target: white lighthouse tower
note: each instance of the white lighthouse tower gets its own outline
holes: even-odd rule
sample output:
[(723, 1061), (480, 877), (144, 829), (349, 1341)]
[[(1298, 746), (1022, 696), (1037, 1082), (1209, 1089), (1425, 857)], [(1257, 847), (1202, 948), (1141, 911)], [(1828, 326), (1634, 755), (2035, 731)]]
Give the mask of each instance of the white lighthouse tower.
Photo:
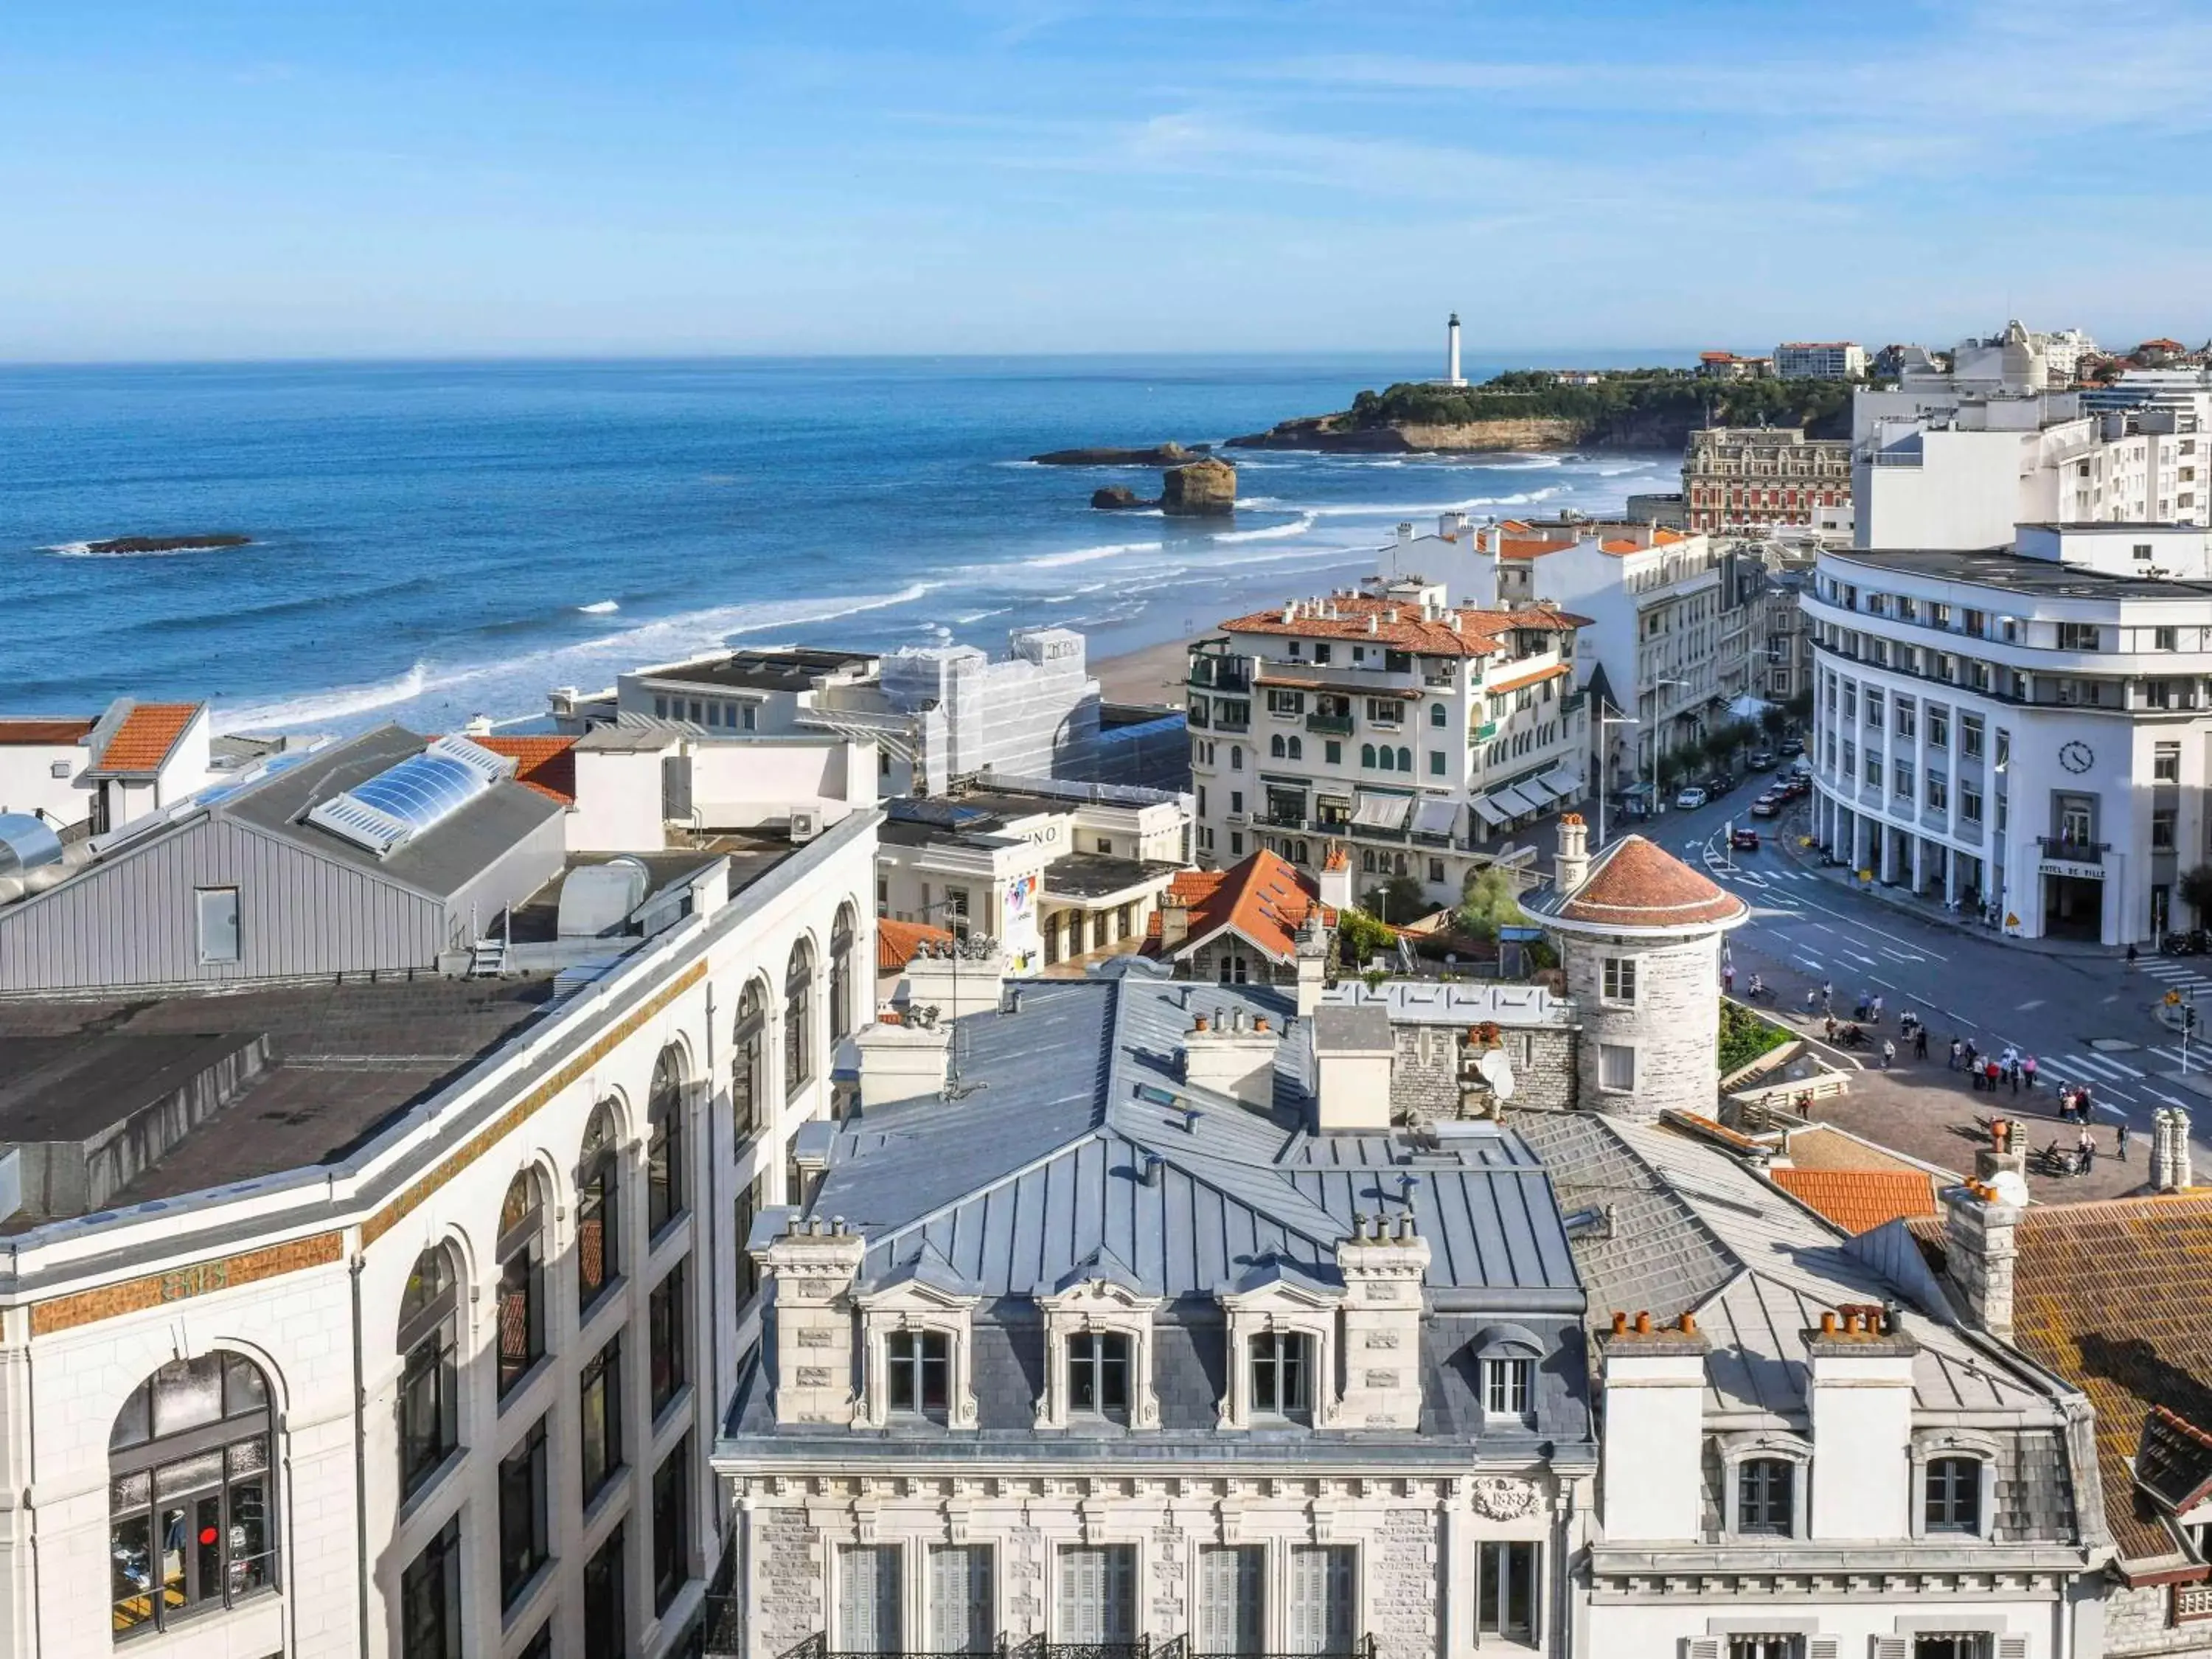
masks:
[(1447, 329), (1447, 353), (1446, 373), (1441, 385), (1455, 387), (1464, 386), (1467, 383), (1462, 373), (1461, 344), (1461, 324), (1455, 311), (1449, 317)]

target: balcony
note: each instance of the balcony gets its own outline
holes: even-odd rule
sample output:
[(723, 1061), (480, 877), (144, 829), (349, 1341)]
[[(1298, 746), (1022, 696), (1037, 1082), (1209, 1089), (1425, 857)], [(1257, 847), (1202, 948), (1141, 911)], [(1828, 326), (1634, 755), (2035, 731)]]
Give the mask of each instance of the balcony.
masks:
[(1282, 813), (1270, 811), (1255, 816), (1252, 821), (1256, 826), (1282, 830), (1305, 831), (1311, 828), (1311, 821), (1303, 814)]
[(2101, 866), (2103, 853), (2109, 848), (2109, 843), (2071, 840), (2062, 837), (2039, 836), (2037, 840), (2041, 857), (2046, 860), (2080, 864)]
[(1349, 714), (1339, 715), (1314, 713), (1305, 716), (1305, 729), (1309, 733), (1338, 737), (1349, 737), (1354, 730), (1354, 718)]
[(1262, 686), (1347, 690), (1366, 695), (1401, 695), (1418, 692), (1424, 685), (1424, 675), (1413, 669), (1390, 669), (1373, 665), (1324, 665), (1269, 659), (1261, 664), (1255, 682)]
[[(1048, 1643), (1042, 1637), (1012, 1638), (1001, 1633), (987, 1651), (995, 1659), (1211, 1659), (1194, 1648), (1188, 1634), (1157, 1641), (1147, 1634), (1128, 1642), (1095, 1644)], [(720, 1659), (739, 1653), (742, 1633), (741, 1597), (712, 1596), (708, 1598), (704, 1650), (709, 1659)], [(825, 1635), (818, 1633), (790, 1649), (781, 1659), (973, 1659), (975, 1656), (878, 1650), (860, 1654), (829, 1650)], [(1352, 1638), (1346, 1648), (1299, 1654), (1245, 1654), (1238, 1659), (1376, 1659), (1377, 1640), (1370, 1634)]]

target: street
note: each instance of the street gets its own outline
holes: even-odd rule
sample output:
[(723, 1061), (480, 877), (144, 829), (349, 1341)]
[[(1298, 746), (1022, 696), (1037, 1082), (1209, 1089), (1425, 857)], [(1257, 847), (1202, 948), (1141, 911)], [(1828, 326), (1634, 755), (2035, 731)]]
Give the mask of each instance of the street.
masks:
[[(1898, 1015), (1911, 1007), (1929, 1026), (1931, 1060), (1940, 1068), (1953, 1035), (1969, 1039), (1985, 1054), (2012, 1046), (2036, 1056), (2043, 1081), (2090, 1084), (2100, 1121), (2128, 1121), (2131, 1133), (2148, 1139), (2153, 1110), (2166, 1106), (2193, 1110), (2201, 1096), (2176, 1079), (2184, 1065), (2179, 1035), (2158, 1023), (2154, 1012), (2168, 988), (2198, 997), (2212, 1014), (2212, 963), (2145, 954), (2131, 971), (2117, 955), (2048, 956), (1984, 935), (1923, 921), (1871, 896), (1852, 893), (1798, 864), (1778, 843), (1805, 833), (1802, 801), (1778, 819), (1752, 819), (1748, 810), (1770, 775), (1757, 774), (1705, 807), (1607, 829), (1615, 836), (1632, 827), (1702, 870), (1752, 905), (1752, 919), (1729, 939), (1739, 997), (1756, 973), (1775, 994), (1766, 1009), (1802, 1029), (1808, 989), (1832, 982), (1834, 1012), (1841, 1020), (1867, 995), (1881, 994), (1885, 1016), (1858, 1057), (1870, 1066), (1883, 1036), (1898, 1039)], [(1761, 849), (1729, 855), (1727, 831), (1730, 823), (1759, 830)], [(2186, 1062), (2191, 1080), (2205, 1072), (2211, 1053), (2192, 1042)]]

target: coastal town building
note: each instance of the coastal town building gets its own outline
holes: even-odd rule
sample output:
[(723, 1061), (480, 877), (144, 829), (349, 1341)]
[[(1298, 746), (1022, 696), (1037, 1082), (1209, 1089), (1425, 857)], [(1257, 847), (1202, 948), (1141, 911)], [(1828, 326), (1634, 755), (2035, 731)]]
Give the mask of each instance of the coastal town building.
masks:
[(1574, 1580), (1593, 1474), (1580, 1291), (1564, 1219), (1526, 1143), (1495, 1122), (1465, 1121), (1442, 1135), (1391, 1121), (1389, 1026), (1378, 1008), (1328, 1005), (1306, 1018), (1280, 989), (1176, 982), (1136, 960), (1078, 981), (1046, 981), (913, 1041), (932, 1065), (894, 1068), (874, 1095), (863, 1059), (860, 1121), (811, 1130), (799, 1151), (810, 1180), (804, 1204), (762, 1214), (750, 1247), (769, 1289), (768, 1316), (715, 1455), (741, 1535), (731, 1613), (708, 1650), (756, 1659), (800, 1651), (1284, 1652), (1430, 1659), (1474, 1651), (1579, 1653)]
[(876, 744), (882, 795), (939, 794), (988, 769), (1095, 781), (1099, 762), (1100, 691), (1087, 669), (1085, 638), (1071, 629), (1047, 628), (1015, 630), (1006, 656), (995, 659), (969, 646), (912, 647), (879, 654), (794, 647), (726, 652), (623, 672), (611, 690), (587, 696), (567, 687), (552, 693), (550, 705), (556, 728), (567, 733), (627, 720), (676, 722), (706, 736), (830, 734)]
[[(860, 811), (805, 844), (769, 836), (564, 865), (556, 802), (503, 775), (472, 789), (462, 738), (405, 746), (385, 732), (251, 779), (191, 822), (163, 824), (4, 913), (70, 967), (69, 994), (0, 998), (0, 1196), (9, 1245), (0, 1279), (0, 1485), (15, 1496), (0, 1526), (0, 1650), (16, 1654), (289, 1654), (404, 1659), (689, 1652), (733, 1534), (707, 1462), (759, 1319), (756, 1265), (740, 1250), (755, 1213), (787, 1198), (797, 1126), (828, 1115), (833, 1048), (868, 1014), (875, 813)], [(603, 924), (568, 963), (364, 972), (340, 964), (348, 933), (398, 937), (432, 908), (438, 939), (471, 886), (487, 895), (550, 869), (546, 909)], [(106, 951), (71, 951), (52, 911), (77, 893), (111, 910)], [(404, 814), (440, 799), (434, 781), (468, 797), (429, 823)], [(628, 894), (672, 901), (625, 926)], [(23, 931), (11, 931), (6, 960), (20, 987)]]
[(1814, 834), (1821, 846), (1878, 880), (1966, 908), (1986, 907), (2019, 937), (2067, 936), (2122, 945), (2206, 919), (2185, 917), (2177, 898), (2179, 874), (2212, 854), (2212, 823), (2203, 811), (2212, 713), (2203, 690), (2212, 664), (2212, 573), (2205, 531), (2191, 525), (2021, 525), (2013, 547), (1986, 551), (1827, 550), (1802, 603), (1812, 626), (1815, 665)]
[(1809, 440), (1802, 428), (1707, 428), (1690, 433), (1681, 469), (1688, 529), (1701, 531), (1816, 525), (1823, 510), (1849, 505), (1851, 488), (1850, 443), (1847, 439)]
[(1684, 492), (1677, 490), (1631, 493), (1626, 498), (1623, 516), (1630, 521), (1646, 522), (1673, 530), (1686, 530), (1689, 526), (1687, 499)]
[(1486, 860), (1480, 842), (1581, 795), (1589, 738), (1575, 680), (1579, 616), (1551, 605), (1480, 609), (1447, 601), (1458, 577), (1406, 574), (1229, 620), (1191, 647), (1189, 710), (1198, 863), (1235, 864), (1263, 846), (1304, 870), (1318, 870), (1332, 840), (1349, 844), (1360, 889), (1404, 875), (1437, 904), (1456, 902), (1468, 872)]
[(1907, 363), (1894, 389), (1860, 390), (1854, 398), (1852, 454), (1855, 539), (1859, 547), (1971, 549), (2004, 545), (2014, 524), (2038, 522), (2180, 522), (2212, 526), (2212, 480), (2205, 446), (2212, 437), (2212, 390), (2167, 386), (2141, 388), (2112, 405), (2091, 407), (2089, 392), (2052, 391), (2045, 349), (2016, 321), (1989, 341), (1961, 343), (1948, 371), (1924, 358)]
[(1830, 380), (1855, 380), (1865, 378), (1868, 373), (1868, 355), (1863, 347), (1853, 342), (1792, 342), (1778, 344), (1772, 355), (1773, 374), (1778, 379)]
[(1093, 957), (1134, 952), (1142, 947), (1170, 883), (1191, 856), (1193, 798), (1183, 793), (993, 775), (942, 799), (903, 797), (890, 802), (878, 843), (876, 903), (878, 915), (949, 928), (957, 937), (982, 934), (998, 941), (1013, 973), (1028, 975)]
[(0, 717), (0, 811), (33, 816), (60, 831), (103, 834), (171, 805), (208, 783), (213, 773), (208, 708), (200, 702), (147, 702), (119, 697), (98, 716)]
[(1267, 984), (1297, 988), (1300, 1012), (1310, 1013), (1334, 956), (1334, 932), (1340, 912), (1353, 902), (1349, 853), (1340, 845), (1327, 854), (1319, 875), (1310, 875), (1264, 847), (1228, 869), (1191, 869), (1177, 873), (1162, 899), (1144, 950), (1177, 977), (1225, 984)]
[(1708, 350), (1700, 353), (1696, 372), (1700, 378), (1723, 380), (1765, 379), (1773, 377), (1775, 370), (1774, 359), (1767, 356), (1742, 356), (1723, 350)]

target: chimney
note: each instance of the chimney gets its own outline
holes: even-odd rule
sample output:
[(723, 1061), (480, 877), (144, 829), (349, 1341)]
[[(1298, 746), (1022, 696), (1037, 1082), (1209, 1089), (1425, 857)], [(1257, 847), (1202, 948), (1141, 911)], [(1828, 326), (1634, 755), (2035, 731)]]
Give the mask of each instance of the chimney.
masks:
[(2010, 1338), (2013, 1322), (2013, 1287), (2017, 1244), (2016, 1230), (2023, 1209), (2004, 1195), (2006, 1183), (2001, 1173), (1997, 1181), (1970, 1182), (1945, 1192), (1947, 1275), (1952, 1293), (1970, 1322), (1996, 1337)]
[(1588, 878), (1590, 861), (1587, 846), (1587, 829), (1579, 813), (1563, 813), (1558, 823), (1558, 845), (1554, 869), (1554, 888), (1563, 899), (1577, 891)]
[(1431, 1253), (1408, 1214), (1401, 1216), (1395, 1233), (1382, 1215), (1375, 1216), (1370, 1235), (1366, 1215), (1355, 1215), (1352, 1237), (1337, 1243), (1336, 1259), (1346, 1288), (1341, 1312), (1344, 1388), (1340, 1420), (1348, 1425), (1415, 1430), (1419, 1426), (1422, 1400), (1418, 1360), (1424, 1307), (1421, 1288)]
[(1625, 1312), (1614, 1313), (1611, 1332), (1600, 1334), (1602, 1366), (1600, 1517), (1608, 1542), (1694, 1542), (1701, 1537), (1703, 1405), (1709, 1344), (1687, 1314), (1672, 1328), (1657, 1328), (1647, 1312), (1639, 1312), (1632, 1322)]
[(951, 1028), (947, 1023), (918, 1018), (918, 1011), (899, 1024), (878, 1021), (860, 1029), (853, 1038), (858, 1051), (862, 1110), (898, 1101), (931, 1097), (942, 1093), (946, 1085)]
[(1353, 902), (1352, 878), (1348, 850), (1340, 843), (1330, 843), (1325, 856), (1317, 884), (1317, 896), (1321, 905), (1340, 911), (1352, 907)]
[(1296, 1005), (1298, 1018), (1310, 1019), (1319, 1007), (1327, 985), (1329, 931), (1322, 927), (1317, 915), (1310, 913), (1296, 934)]
[(1910, 1445), (1912, 1431), (1914, 1339), (1895, 1328), (1888, 1312), (1880, 1305), (1853, 1304), (1822, 1313), (1820, 1328), (1805, 1332), (1808, 1356), (1807, 1401), (1814, 1449), (1807, 1531), (1814, 1540), (1887, 1540), (1911, 1535), (1911, 1468), (1904, 1456), (1869, 1456), (1869, 1448), (1899, 1449)]
[(1164, 954), (1170, 954), (1182, 946), (1188, 939), (1189, 930), (1189, 909), (1187, 897), (1171, 888), (1161, 894), (1158, 908), (1161, 923), (1161, 946)]
[(1264, 1017), (1248, 1025), (1241, 1006), (1231, 1015), (1199, 1016), (1183, 1038), (1183, 1081), (1193, 1087), (1206, 1089), (1264, 1109), (1273, 1104), (1275, 1060), (1281, 1036)]
[(1414, 538), (1414, 526), (1409, 521), (1400, 521), (1396, 526), (1396, 540), (1401, 545), (1409, 544)]
[(953, 1019), (1000, 1009), (1006, 975), (1006, 959), (1001, 949), (988, 939), (956, 945), (943, 953), (918, 955), (906, 969), (898, 1001), (905, 1006), (935, 1006), (944, 1018)]
[(1391, 1077), (1395, 1043), (1384, 1007), (1376, 1003), (1321, 1005), (1311, 1017), (1311, 1043), (1315, 1070), (1314, 1128), (1320, 1133), (1388, 1131), (1391, 1121)]
[(775, 1356), (774, 1403), (778, 1424), (852, 1426), (854, 1409), (853, 1284), (865, 1255), (866, 1239), (837, 1218), (826, 1226), (820, 1218), (804, 1219), (793, 1210), (786, 1230), (750, 1252), (763, 1268), (775, 1294), (763, 1300), (775, 1329), (765, 1350)]

